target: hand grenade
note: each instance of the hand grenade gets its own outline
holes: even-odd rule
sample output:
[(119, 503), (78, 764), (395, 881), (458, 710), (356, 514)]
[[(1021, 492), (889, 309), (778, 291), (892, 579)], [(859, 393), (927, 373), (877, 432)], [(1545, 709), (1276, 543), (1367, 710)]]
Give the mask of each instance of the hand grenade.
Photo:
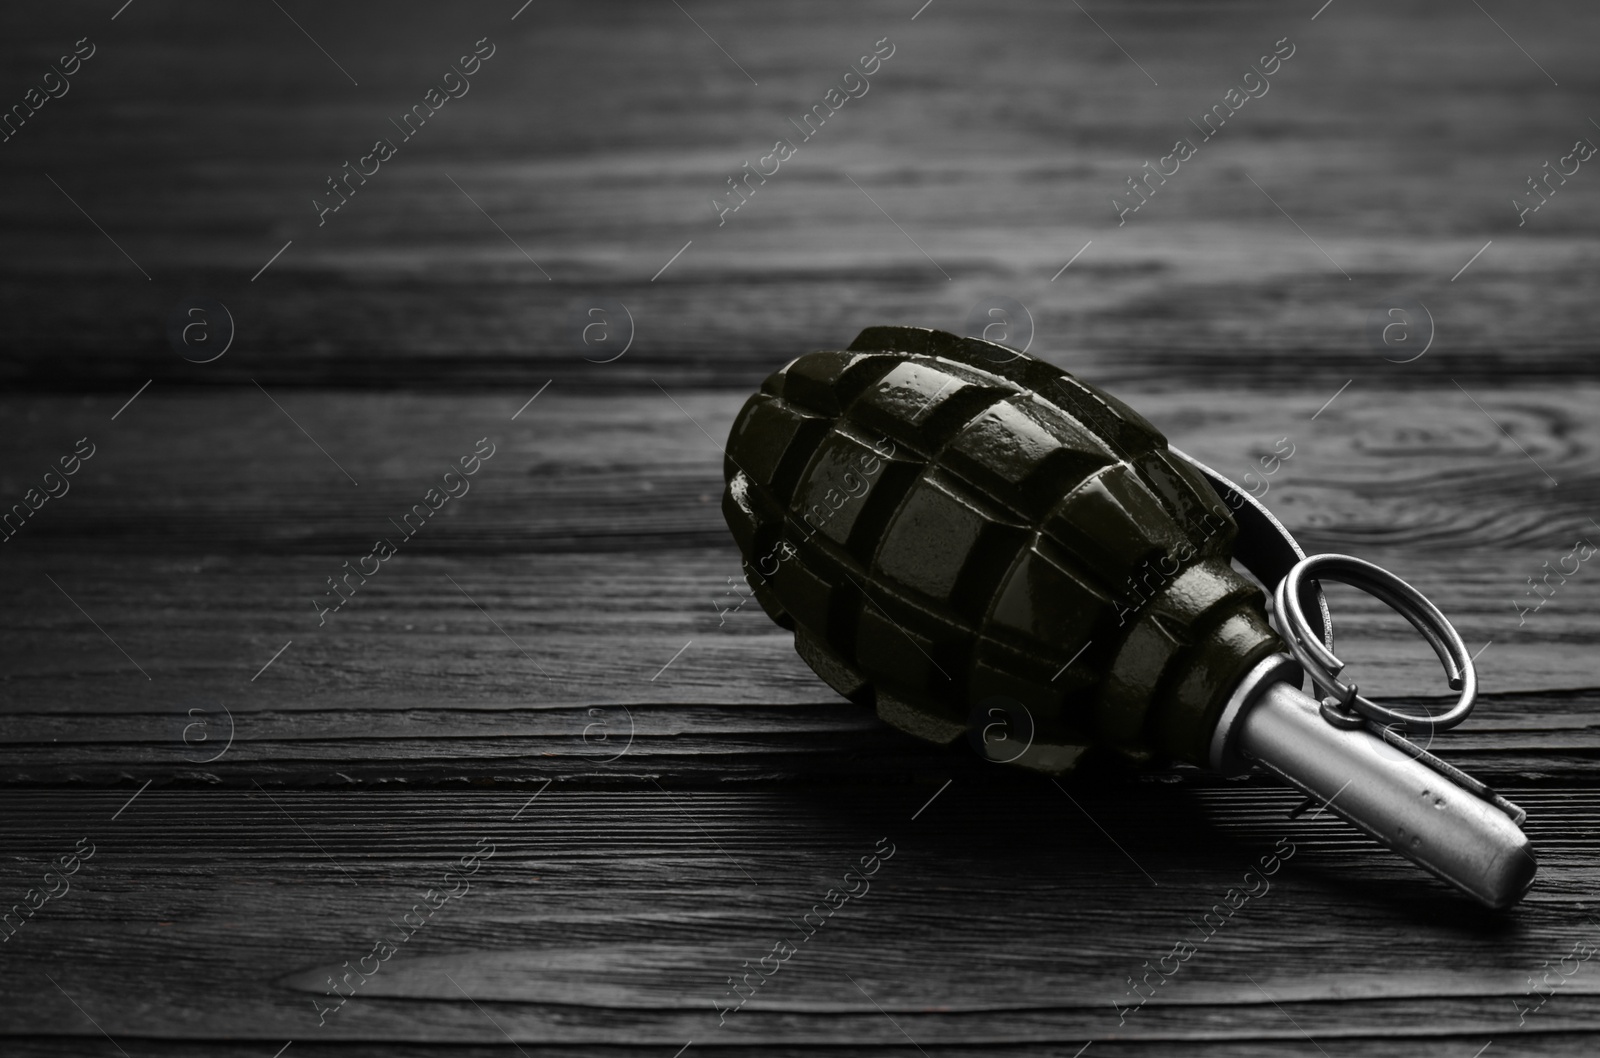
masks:
[[(1375, 566), (1342, 556), (1305, 557), (1265, 508), (1168, 444), (1158, 429), (1116, 398), (1047, 363), (993, 343), (916, 328), (876, 327), (864, 331), (846, 351), (810, 352), (772, 374), (739, 412), (726, 449), (724, 511), (756, 598), (772, 619), (794, 632), (798, 654), (832, 688), (911, 735), (946, 744), (983, 725), (995, 709), (1026, 718), (1028, 746), (1013, 763), (1054, 775), (1070, 770), (1090, 751), (1110, 751), (1139, 762), (1173, 758), (1229, 772), (1260, 764), (1411, 859), (1493, 907), (1513, 904), (1532, 883), (1534, 862), (1516, 807), (1394, 732), (1448, 727), (1466, 715), (1475, 691), (1471, 662), (1449, 622), (1410, 586)], [(1399, 609), (1429, 638), (1463, 697), (1448, 716), (1430, 719), (1388, 711), (1337, 680), (1330, 621), (1310, 564), (1320, 563), (1320, 576), (1363, 586)], [(1277, 616), (1292, 621), (1286, 638), (1273, 629), (1262, 590), (1232, 567), (1237, 543), (1241, 563), (1276, 589)], [(1303, 671), (1331, 695), (1320, 703), (1296, 689)]]

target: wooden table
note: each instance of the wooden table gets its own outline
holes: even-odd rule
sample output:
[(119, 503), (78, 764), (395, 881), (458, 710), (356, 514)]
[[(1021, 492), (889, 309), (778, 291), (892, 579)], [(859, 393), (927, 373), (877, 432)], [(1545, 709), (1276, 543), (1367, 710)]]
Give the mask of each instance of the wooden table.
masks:
[[(0, 908), (57, 890), (0, 948), (0, 1049), (9, 1055), (554, 1055), (821, 1054), (889, 1047), (950, 1055), (1588, 1055), (1600, 1028), (1600, 965), (1560, 957), (1600, 939), (1595, 915), (1600, 577), (1582, 565), (1535, 611), (1528, 584), (1599, 533), (1593, 276), (1600, 182), (1581, 168), (1519, 226), (1513, 196), (1594, 129), (1584, 91), (1600, 14), (1583, 5), (1050, 5), (905, 2), (750, 9), (730, 4), (204, 5), (141, 0), (66, 11), (43, 5), (1, 14), (8, 106), (83, 36), (95, 52), (0, 150), (6, 389), (0, 399), (0, 502), (16, 503), (85, 438), (94, 455), (2, 545)], [(1476, 652), (1483, 691), (1474, 719), (1432, 747), (1525, 805), (1542, 873), (1518, 909), (1482, 913), (1328, 814), (1287, 817), (1298, 798), (1264, 779), (1220, 780), (1185, 768), (1044, 780), (904, 738), (826, 690), (756, 605), (737, 605), (738, 556), (720, 516), (721, 442), (743, 397), (787, 358), (885, 322), (959, 329), (990, 296), (1027, 306), (1034, 352), (1125, 397), (1189, 453), (1238, 477), (1285, 437), (1295, 446), (1265, 497), (1311, 551), (1348, 551), (1395, 569), (1438, 602)], [(1444, 699), (1435, 661), (1400, 618), (1354, 592), (1334, 592), (1341, 650), (1364, 689), (1414, 702)], [(494, 449), (469, 484), (332, 613), (327, 587), (477, 447)], [(1285, 36), (1294, 53), (1209, 141), (1192, 124)], [(393, 123), (485, 36), (471, 87), (403, 141)], [(804, 141), (791, 125), (885, 36), (871, 85)], [(1198, 147), (1120, 226), (1112, 197), (1180, 136)], [(787, 135), (798, 149), (720, 225), (711, 197)], [(397, 149), (320, 227), (313, 198), (385, 135)], [(1288, 855), (1264, 892), (1208, 936), (1200, 919), (1273, 850)], [(1196, 951), (1141, 1007), (1121, 1015), (1133, 980), (1184, 940)], [(869, 890), (801, 923), (850, 869), (877, 856)], [(1517, 1013), (1546, 964), (1574, 970), (1534, 1014)], [(1387, 346), (1371, 335), (1414, 302)]]

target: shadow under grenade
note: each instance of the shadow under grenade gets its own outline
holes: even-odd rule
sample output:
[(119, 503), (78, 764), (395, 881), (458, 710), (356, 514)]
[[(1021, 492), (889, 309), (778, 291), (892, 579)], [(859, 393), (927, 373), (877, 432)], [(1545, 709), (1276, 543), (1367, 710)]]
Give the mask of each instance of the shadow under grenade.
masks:
[[(1449, 621), (1403, 580), (1358, 559), (1324, 554), (1308, 559), (1264, 506), (1167, 444), (1160, 431), (1116, 398), (1040, 360), (994, 343), (916, 328), (876, 327), (864, 331), (847, 350), (804, 354), (770, 376), (742, 408), (730, 433), (723, 508), (756, 598), (775, 622), (794, 631), (798, 654), (832, 688), (910, 734), (944, 745), (1003, 721), (1004, 760), (1053, 775), (1071, 770), (1087, 752), (1109, 750), (1136, 761), (1174, 758), (1229, 773), (1262, 765), (1382, 842), (1492, 907), (1514, 904), (1532, 883), (1535, 866), (1516, 806), (1396, 733), (1444, 729), (1466, 717), (1476, 690), (1472, 663)], [(1422, 717), (1381, 707), (1339, 680), (1327, 606), (1313, 574), (1365, 588), (1404, 614), (1432, 644), (1462, 700), (1443, 716)], [(1275, 591), (1281, 636), (1269, 620), (1263, 592), (1231, 565), (1234, 557)], [(1303, 673), (1330, 696), (1320, 702), (1298, 691)]]

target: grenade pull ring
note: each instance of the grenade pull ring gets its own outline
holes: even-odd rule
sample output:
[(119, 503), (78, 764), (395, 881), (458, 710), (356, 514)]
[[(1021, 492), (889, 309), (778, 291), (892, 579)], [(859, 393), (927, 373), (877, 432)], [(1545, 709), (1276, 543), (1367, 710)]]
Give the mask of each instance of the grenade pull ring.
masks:
[[(1457, 726), (1472, 712), (1477, 690), (1474, 664), (1457, 632), (1442, 612), (1416, 588), (1388, 570), (1362, 559), (1340, 554), (1320, 554), (1298, 561), (1273, 592), (1278, 623), (1293, 655), (1321, 691), (1329, 697), (1322, 702), (1322, 716), (1337, 727), (1354, 728), (1368, 722), (1380, 726), (1399, 725), (1405, 732), (1418, 731), (1428, 735)], [(1456, 704), (1439, 716), (1419, 716), (1390, 709), (1360, 695), (1355, 685), (1338, 680), (1344, 664), (1318, 640), (1299, 603), (1302, 583), (1307, 577), (1344, 583), (1369, 593), (1406, 618), (1429, 644), (1444, 666), (1450, 688), (1461, 693)]]

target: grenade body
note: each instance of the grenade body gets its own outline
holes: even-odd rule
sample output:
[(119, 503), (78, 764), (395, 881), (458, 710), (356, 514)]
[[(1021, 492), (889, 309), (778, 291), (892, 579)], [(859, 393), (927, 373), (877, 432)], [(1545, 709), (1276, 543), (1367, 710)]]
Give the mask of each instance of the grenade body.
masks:
[(1264, 594), (1230, 566), (1236, 523), (1204, 477), (1170, 451), (1158, 430), (1117, 399), (1048, 364), (995, 344), (921, 328), (868, 328), (846, 351), (809, 353), (774, 373), (739, 412), (727, 448), (724, 514), (742, 552), (747, 580), (767, 614), (794, 632), (797, 651), (827, 684), (910, 734), (945, 744), (988, 720), (992, 702), (1020, 703), (1028, 716), (1027, 749), (1014, 762), (1054, 774), (1073, 768), (1088, 747), (1104, 747), (1136, 760), (1175, 758), (1206, 766), (1211, 735), (1233, 688), (1256, 663), (1285, 648), (1266, 618)]

